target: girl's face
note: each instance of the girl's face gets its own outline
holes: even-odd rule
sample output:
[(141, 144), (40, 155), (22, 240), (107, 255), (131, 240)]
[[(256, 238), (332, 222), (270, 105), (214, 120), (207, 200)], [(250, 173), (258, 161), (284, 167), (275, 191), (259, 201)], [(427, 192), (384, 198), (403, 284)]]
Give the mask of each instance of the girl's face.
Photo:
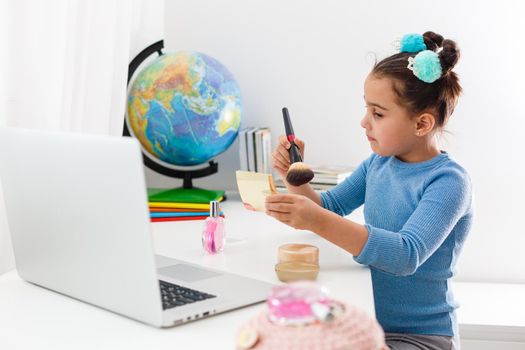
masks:
[(381, 156), (395, 156), (404, 161), (408, 161), (412, 153), (416, 150), (418, 142), (417, 131), (417, 124), (415, 119), (411, 118), (407, 110), (398, 104), (391, 80), (387, 78), (378, 78), (370, 74), (365, 81), (364, 88), (364, 97), (366, 105), (366, 112), (361, 122), (361, 126), (365, 129), (367, 137), (374, 152)]

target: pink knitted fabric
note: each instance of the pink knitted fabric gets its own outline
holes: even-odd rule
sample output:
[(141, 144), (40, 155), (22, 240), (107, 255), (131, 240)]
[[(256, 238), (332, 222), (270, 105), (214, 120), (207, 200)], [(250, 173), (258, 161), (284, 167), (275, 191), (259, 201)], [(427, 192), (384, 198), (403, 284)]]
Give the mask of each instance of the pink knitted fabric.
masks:
[(383, 331), (377, 321), (358, 308), (344, 303), (345, 313), (332, 322), (323, 322), (302, 326), (286, 326), (275, 324), (270, 321), (266, 312), (261, 313), (242, 326), (240, 330), (248, 328), (257, 332), (258, 340), (251, 349), (264, 350), (262, 349), (313, 350), (377, 350), (388, 349), (385, 344)]

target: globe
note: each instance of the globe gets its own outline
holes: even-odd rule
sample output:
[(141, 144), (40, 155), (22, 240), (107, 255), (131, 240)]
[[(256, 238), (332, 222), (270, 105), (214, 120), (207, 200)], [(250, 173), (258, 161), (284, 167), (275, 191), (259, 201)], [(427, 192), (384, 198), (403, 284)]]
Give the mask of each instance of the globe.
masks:
[(205, 163), (226, 150), (232, 143), (238, 134), (242, 116), (242, 107), (240, 89), (232, 75), (219, 61), (205, 54), (196, 52), (178, 52), (162, 54), (141, 70), (129, 88), (126, 111), (128, 125), (133, 133), (149, 156), (172, 165), (181, 166), (190, 166)]

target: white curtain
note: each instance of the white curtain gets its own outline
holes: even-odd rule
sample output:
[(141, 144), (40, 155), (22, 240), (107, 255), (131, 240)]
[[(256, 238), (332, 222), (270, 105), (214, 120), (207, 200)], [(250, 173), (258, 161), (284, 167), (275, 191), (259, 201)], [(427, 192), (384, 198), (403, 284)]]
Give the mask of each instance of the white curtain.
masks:
[[(0, 125), (116, 135), (121, 135), (125, 105), (127, 74), (130, 52), (130, 42), (134, 18), (143, 1), (111, 0), (54, 0), (50, 1), (32, 0), (0, 0), (0, 47)], [(13, 268), (14, 262), (8, 229), (2, 192), (0, 187), (0, 274)]]

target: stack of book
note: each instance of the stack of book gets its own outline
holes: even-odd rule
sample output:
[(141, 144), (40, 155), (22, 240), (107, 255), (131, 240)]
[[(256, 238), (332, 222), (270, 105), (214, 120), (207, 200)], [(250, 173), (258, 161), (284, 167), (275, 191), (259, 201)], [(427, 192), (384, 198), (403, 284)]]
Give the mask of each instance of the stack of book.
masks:
[(346, 179), (355, 169), (354, 167), (350, 166), (326, 165), (313, 165), (312, 169), (314, 173), (314, 177), (311, 181), (310, 184), (331, 185), (336, 185), (340, 183)]
[[(196, 188), (188, 189), (179, 188), (173, 189), (168, 189), (148, 188), (148, 195), (150, 218), (152, 222), (193, 220), (205, 220), (209, 215), (210, 205), (210, 201), (222, 201), (224, 198), (224, 191), (212, 190), (205, 190)], [(224, 216), (222, 210), (219, 215)]]
[[(328, 190), (332, 188), (336, 185), (344, 181), (356, 168), (351, 166), (327, 165), (312, 165), (311, 168), (314, 173), (314, 178), (309, 182), (313, 189), (320, 191)], [(286, 188), (282, 180), (276, 180), (276, 187), (281, 189)]]
[(239, 131), (239, 146), (240, 170), (245, 171), (265, 173), (271, 173), (271, 136), (270, 129), (265, 127), (248, 127)]

